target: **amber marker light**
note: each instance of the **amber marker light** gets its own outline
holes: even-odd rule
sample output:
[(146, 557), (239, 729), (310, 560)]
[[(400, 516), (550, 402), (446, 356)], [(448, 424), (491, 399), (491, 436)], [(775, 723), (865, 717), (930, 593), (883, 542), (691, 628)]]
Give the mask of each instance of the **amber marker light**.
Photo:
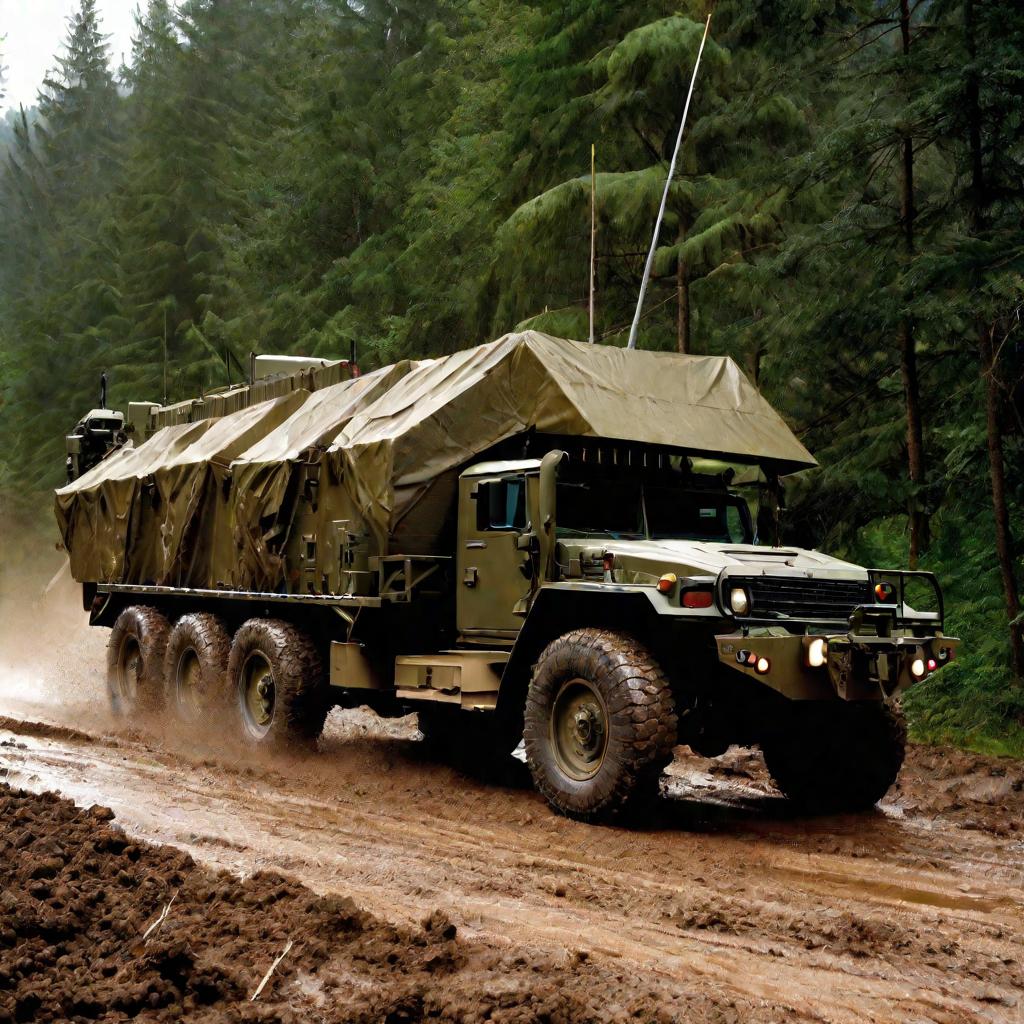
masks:
[(892, 599), (894, 592), (892, 585), (886, 582), (879, 582), (874, 587), (874, 594), (878, 603), (886, 603)]
[[(660, 577), (656, 588), (663, 594), (668, 594), (672, 592), (678, 581), (676, 574), (672, 573), (666, 573)], [(691, 605), (686, 605), (691, 607)]]

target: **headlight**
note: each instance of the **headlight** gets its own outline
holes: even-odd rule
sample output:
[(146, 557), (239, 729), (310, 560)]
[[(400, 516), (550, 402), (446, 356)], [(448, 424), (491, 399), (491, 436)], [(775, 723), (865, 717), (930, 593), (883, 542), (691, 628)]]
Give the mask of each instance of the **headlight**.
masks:
[(826, 661), (827, 654), (826, 639), (819, 637), (811, 640), (806, 647), (806, 662), (808, 667), (815, 668), (822, 667)]
[(749, 612), (750, 606), (749, 599), (746, 591), (742, 588), (733, 588), (730, 592), (730, 607), (734, 614), (741, 615), (745, 615)]

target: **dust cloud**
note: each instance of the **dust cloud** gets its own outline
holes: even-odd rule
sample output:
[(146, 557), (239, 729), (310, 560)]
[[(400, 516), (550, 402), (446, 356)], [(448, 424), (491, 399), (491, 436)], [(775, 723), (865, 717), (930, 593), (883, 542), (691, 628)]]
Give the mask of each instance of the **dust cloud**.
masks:
[(0, 715), (30, 716), (67, 725), (102, 725), (108, 714), (103, 679), (107, 630), (89, 628), (87, 613), (82, 610), (80, 587), (71, 577), (67, 561), (41, 541), (19, 544), (16, 552), (10, 551), (12, 538), (18, 537), (17, 527), (0, 522), (0, 537), (4, 538), (0, 584)]

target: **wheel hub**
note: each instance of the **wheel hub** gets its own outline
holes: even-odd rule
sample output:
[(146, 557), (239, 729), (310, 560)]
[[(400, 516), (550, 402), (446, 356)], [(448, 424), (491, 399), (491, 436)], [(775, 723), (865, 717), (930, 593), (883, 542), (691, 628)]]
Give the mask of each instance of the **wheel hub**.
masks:
[(587, 750), (595, 747), (601, 735), (603, 726), (600, 717), (600, 709), (592, 704), (588, 704), (578, 710), (574, 715), (575, 737), (578, 747)]
[(138, 691), (138, 685), (142, 667), (141, 650), (136, 643), (130, 642), (125, 651), (121, 672), (117, 674), (117, 680), (122, 698), (129, 702), (135, 701)]
[(179, 660), (176, 676), (176, 694), (179, 707), (190, 717), (198, 717), (202, 710), (202, 691), (201, 666), (197, 655), (194, 650), (189, 649), (184, 652)]
[(565, 682), (554, 701), (551, 718), (551, 738), (553, 751), (559, 768), (570, 777), (578, 781), (589, 779), (597, 773), (604, 762), (608, 737), (608, 714), (600, 694), (589, 681), (578, 678)]
[(247, 662), (241, 681), (240, 701), (243, 720), (247, 731), (255, 738), (261, 739), (269, 732), (274, 716), (276, 700), (276, 694), (272, 668), (261, 654), (255, 652)]

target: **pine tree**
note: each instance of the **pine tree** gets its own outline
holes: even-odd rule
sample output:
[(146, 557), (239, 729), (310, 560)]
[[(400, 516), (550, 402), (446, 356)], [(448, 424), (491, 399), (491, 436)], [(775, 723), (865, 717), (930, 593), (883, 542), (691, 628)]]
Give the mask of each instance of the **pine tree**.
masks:
[[(522, 98), (513, 111), (517, 169), (559, 180), (574, 163), (579, 172), (588, 167), (590, 141), (596, 139), (602, 173), (597, 178), (601, 247), (602, 333), (612, 341), (629, 323), (687, 87), (703, 29), (703, 10), (695, 5), (690, 17), (674, 14), (648, 21), (659, 5), (633, 5), (627, 11), (612, 4), (550, 14), (558, 24), (555, 41), (520, 66)], [(699, 318), (706, 326), (705, 348), (710, 346), (715, 306), (726, 306), (727, 280), (745, 277), (749, 256), (778, 237), (782, 214), (778, 184), (763, 176), (754, 155), (769, 149), (777, 162), (805, 132), (801, 110), (788, 94), (768, 86), (767, 64), (745, 42), (738, 12), (723, 4), (707, 46), (655, 264), (656, 288), (649, 300), (644, 344), (690, 351), (694, 334), (692, 288), (716, 274), (716, 284), (700, 291)], [(543, 306), (560, 310), (529, 320), (535, 325), (586, 336), (581, 321), (587, 267), (589, 174), (561, 181), (520, 207), (503, 227), (499, 247), (499, 321), (521, 320)], [(565, 71), (564, 52), (570, 48), (589, 57)]]
[(41, 123), (38, 130), (52, 190), (61, 193), (61, 202), (71, 205), (94, 192), (105, 181), (109, 181), (115, 166), (114, 152), (117, 134), (117, 90), (109, 65), (109, 47), (100, 27), (95, 0), (80, 0), (80, 8), (70, 19), (63, 54), (58, 56), (55, 69), (44, 79), (39, 105)]
[(933, 110), (949, 119), (949, 137), (959, 167), (953, 193), (963, 212), (963, 229), (950, 255), (938, 258), (947, 285), (956, 285), (957, 312), (976, 340), (984, 398), (985, 422), (996, 557), (1009, 625), (1010, 667), (1019, 686), (1024, 686), (1024, 629), (1011, 505), (1011, 487), (1024, 490), (1019, 457), (1015, 461), (1016, 475), (1011, 472), (1006, 455), (1007, 434), (1015, 434), (1013, 451), (1021, 453), (1024, 429), (1019, 405), (1015, 422), (1010, 419), (1008, 397), (1024, 393), (1024, 371), (1019, 356), (1013, 368), (1013, 341), (1020, 352), (1019, 325), (1024, 303), (1024, 184), (1019, 171), (1024, 153), (1024, 123), (1019, 116), (1023, 95), (1024, 14), (1016, 3), (994, 0), (983, 7), (970, 0), (946, 8), (947, 37), (961, 61), (956, 81), (960, 102), (944, 105), (936, 95)]
[(131, 331), (118, 347), (117, 358), (131, 367), (128, 384), (140, 394), (163, 399), (167, 380), (176, 399), (225, 382), (222, 354), (211, 343), (202, 326), (210, 311), (210, 292), (221, 261), (221, 235), (238, 214), (243, 201), (236, 183), (246, 160), (245, 134), (252, 110), (261, 106), (252, 86), (258, 76), (251, 62), (267, 30), (254, 34), (261, 12), (254, 6), (199, 0), (185, 4), (177, 14), (165, 0), (151, 0), (145, 14), (138, 17), (131, 66), (125, 71), (132, 93), (126, 160), (134, 170), (119, 199), (121, 266)]
[[(93, 0), (82, 0), (78, 11), (71, 17), (64, 47), (40, 94), (38, 118), (31, 120), (23, 109), (15, 125), (15, 138), (0, 185), (6, 214), (2, 228), (5, 254), (0, 270), (18, 372), (11, 398), (20, 431), (46, 440), (18, 446), (16, 468), (33, 482), (51, 478), (68, 408), (77, 408), (93, 390), (111, 317), (115, 318), (119, 298), (109, 287), (106, 273), (111, 263), (108, 197), (117, 174), (116, 145), (120, 102), (107, 63), (107, 50)], [(53, 360), (60, 360), (61, 374), (53, 374)]]

